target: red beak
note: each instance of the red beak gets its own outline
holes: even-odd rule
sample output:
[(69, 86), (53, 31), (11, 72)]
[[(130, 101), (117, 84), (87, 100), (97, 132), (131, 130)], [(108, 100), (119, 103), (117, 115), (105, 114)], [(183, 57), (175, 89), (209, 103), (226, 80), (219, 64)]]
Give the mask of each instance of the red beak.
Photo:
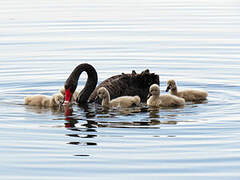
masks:
[(66, 91), (65, 89), (65, 99), (64, 104), (68, 104), (71, 100), (72, 94), (70, 90), (70, 89), (69, 87)]

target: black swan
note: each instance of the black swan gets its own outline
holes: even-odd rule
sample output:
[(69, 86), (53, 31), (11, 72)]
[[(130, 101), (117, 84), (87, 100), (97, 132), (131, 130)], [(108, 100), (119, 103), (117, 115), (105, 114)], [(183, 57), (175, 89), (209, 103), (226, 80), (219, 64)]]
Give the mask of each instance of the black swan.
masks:
[(130, 74), (126, 74), (122, 73), (121, 75), (116, 75), (109, 78), (105, 80), (96, 87), (97, 81), (98, 80), (97, 73), (94, 67), (89, 64), (85, 63), (77, 66), (73, 71), (68, 78), (65, 83), (65, 104), (70, 102), (73, 94), (76, 89), (78, 82), (79, 77), (83, 71), (87, 72), (88, 78), (85, 86), (83, 90), (79, 94), (77, 100), (77, 104), (84, 104), (88, 102), (95, 102), (97, 95), (97, 90), (101, 87), (105, 87), (109, 92), (111, 100), (112, 99), (122, 96), (133, 96), (138, 95), (142, 101), (146, 103), (149, 89), (152, 84), (159, 84), (159, 75), (152, 73), (150, 73), (148, 69), (139, 74), (134, 71)]
[(140, 98), (142, 102), (146, 102), (150, 86), (153, 84), (158, 84), (159, 86), (159, 75), (152, 73), (150, 73), (148, 69), (142, 72), (143, 73), (138, 74), (133, 70), (131, 74), (126, 74), (122, 73), (121, 75), (116, 75), (105, 80), (101, 83), (98, 85), (89, 98), (89, 102), (94, 102), (97, 96), (97, 91), (100, 87), (104, 87), (108, 90), (110, 95), (110, 99), (114, 99), (121, 96), (133, 96), (138, 95)]
[(71, 101), (73, 94), (75, 91), (77, 87), (79, 78), (82, 72), (84, 71), (86, 72), (88, 76), (87, 81), (83, 90), (79, 93), (77, 98), (76, 101), (78, 104), (82, 104), (87, 103), (89, 97), (94, 90), (97, 84), (98, 78), (97, 73), (95, 69), (92, 65), (85, 63), (78, 65), (72, 72), (66, 81), (64, 86), (65, 90), (65, 100), (64, 104), (68, 104)]

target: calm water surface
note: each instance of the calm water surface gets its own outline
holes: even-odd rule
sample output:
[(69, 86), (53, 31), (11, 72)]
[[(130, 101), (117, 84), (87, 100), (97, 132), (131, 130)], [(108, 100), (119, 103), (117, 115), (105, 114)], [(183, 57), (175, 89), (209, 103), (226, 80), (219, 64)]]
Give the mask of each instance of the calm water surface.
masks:
[[(239, 116), (240, 94), (240, 1), (197, 1), (193, 0), (183, 1), (172, 0), (168, 1), (155, 0), (131, 1), (80, 1), (76, 0), (64, 1), (49, 0), (37, 1), (0, 1), (0, 110), (0, 179), (147, 179), (211, 179), (227, 179), (236, 180), (240, 178), (240, 120)], [(104, 111), (98, 106), (90, 104), (88, 108), (73, 106), (73, 115), (66, 117), (60, 109), (44, 109), (23, 105), (23, 100), (26, 95), (38, 94), (53, 95), (63, 86), (64, 82), (75, 66), (85, 62), (92, 64), (97, 70), (100, 82), (109, 77), (123, 72), (127, 73), (134, 69), (138, 72), (148, 69), (160, 75), (161, 85), (161, 93), (165, 94), (166, 83), (167, 79), (176, 79), (180, 89), (194, 88), (207, 90), (209, 94), (208, 100), (199, 104), (188, 103), (182, 108), (146, 109), (144, 104), (139, 108)], [(86, 73), (80, 79), (78, 88), (82, 89), (86, 80)]]

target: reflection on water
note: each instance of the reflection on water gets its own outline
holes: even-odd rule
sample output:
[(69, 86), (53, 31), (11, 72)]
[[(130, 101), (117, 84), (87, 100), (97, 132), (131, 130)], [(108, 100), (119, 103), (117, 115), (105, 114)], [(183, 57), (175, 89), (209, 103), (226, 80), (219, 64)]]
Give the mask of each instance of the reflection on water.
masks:
[(87, 146), (94, 146), (92, 145), (96, 146), (97, 144), (98, 143), (90, 142), (70, 142), (66, 144), (76, 145)]
[(44, 113), (48, 113), (51, 112), (53, 114), (57, 114), (55, 115), (59, 114), (61, 114), (65, 111), (64, 110), (62, 106), (56, 107), (44, 107), (34, 106), (24, 105), (26, 111), (28, 111), (40, 114)]
[(67, 136), (81, 138), (94, 138), (98, 136), (96, 135), (89, 134), (85, 135), (73, 134), (72, 134), (66, 134)]
[[(151, 119), (148, 121), (133, 121), (131, 120), (131, 116), (133, 116), (137, 113), (141, 113), (142, 111), (141, 112), (142, 107), (124, 108), (115, 109), (111, 109), (99, 108), (99, 105), (95, 105), (97, 106), (96, 114), (92, 112), (92, 110), (92, 109), (88, 109), (88, 106), (83, 107), (85, 115), (85, 117), (88, 119), (86, 120), (75, 118), (73, 116), (73, 107), (71, 106), (66, 106), (64, 107), (65, 117), (66, 115), (65, 122), (66, 120), (65, 125), (66, 128), (70, 128), (72, 130), (78, 131), (75, 125), (80, 122), (77, 120), (81, 120), (80, 126), (83, 127), (87, 128), (88, 130), (93, 128), (104, 127), (119, 128), (130, 127), (128, 128), (139, 127), (146, 128), (146, 126), (159, 125), (160, 121), (156, 119), (156, 118), (160, 116), (155, 114), (159, 113), (159, 108), (155, 108), (153, 112), (150, 108), (149, 113), (149, 117), (155, 117), (155, 119)], [(113, 121), (119, 116), (129, 116), (130, 120), (129, 122), (125, 120), (121, 122), (117, 121)], [(143, 107), (144, 111), (146, 111), (146, 107)], [(96, 120), (92, 119), (96, 116)], [(90, 112), (87, 111), (91, 110)]]
[[(97, 133), (99, 128), (130, 128), (153, 129), (159, 129), (161, 124), (172, 124), (176, 125), (177, 121), (172, 120), (164, 121), (160, 122), (160, 114), (161, 108), (148, 107), (142, 103), (142, 106), (129, 108), (122, 108), (108, 109), (104, 108), (97, 104), (91, 104), (83, 106), (77, 106), (83, 110), (85, 118), (74, 117), (74, 108), (76, 107), (70, 106), (62, 106), (62, 112), (65, 116), (65, 128), (74, 132), (78, 132), (80, 134), (73, 133), (69, 133), (65, 136), (80, 138), (93, 139), (98, 137)], [(95, 142), (90, 142), (73, 141), (66, 143), (72, 145), (91, 146), (98, 144)], [(132, 120), (131, 117), (136, 115), (145, 116), (147, 113), (149, 117), (144, 120)], [(119, 121), (118, 116), (124, 116), (128, 119), (126, 119)], [(178, 108), (163, 108), (166, 110), (178, 110)], [(171, 119), (178, 114), (171, 114)], [(95, 114), (93, 111), (93, 107), (97, 108), (96, 109)], [(96, 134), (84, 134), (87, 133), (95, 133)], [(167, 137), (172, 137), (171, 135)]]

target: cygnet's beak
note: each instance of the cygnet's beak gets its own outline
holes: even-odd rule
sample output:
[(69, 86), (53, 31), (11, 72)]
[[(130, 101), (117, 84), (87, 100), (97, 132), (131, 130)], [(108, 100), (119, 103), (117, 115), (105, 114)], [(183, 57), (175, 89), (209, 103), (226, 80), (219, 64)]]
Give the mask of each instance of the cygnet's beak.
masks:
[(60, 105), (63, 105), (64, 103), (65, 96), (64, 99), (60, 99), (58, 100)]
[(170, 90), (171, 86), (169, 86), (171, 85), (167, 86), (166, 91), (167, 92)]
[(149, 93), (147, 97), (148, 100), (152, 95), (149, 91)]
[(61, 100), (60, 103), (60, 105), (63, 105), (64, 104), (64, 100)]
[(100, 102), (100, 99), (98, 95), (95, 97), (95, 102)]
[(69, 101), (64, 101), (63, 105), (68, 105), (69, 103)]

